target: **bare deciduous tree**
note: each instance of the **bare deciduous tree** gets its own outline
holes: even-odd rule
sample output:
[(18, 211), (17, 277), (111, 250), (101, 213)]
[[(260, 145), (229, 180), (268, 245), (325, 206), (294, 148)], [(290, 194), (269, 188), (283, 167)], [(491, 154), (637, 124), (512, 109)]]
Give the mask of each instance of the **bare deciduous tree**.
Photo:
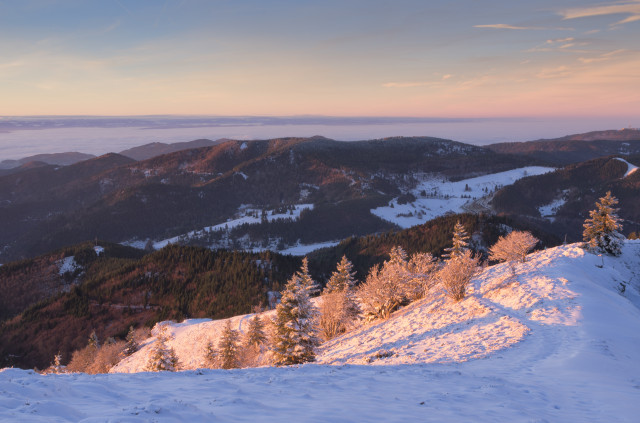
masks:
[(498, 240), (491, 248), (489, 258), (492, 260), (507, 262), (512, 262), (519, 261), (523, 263), (526, 262), (526, 256), (535, 246), (540, 241), (530, 233), (525, 231), (513, 231), (506, 236), (498, 238)]
[(479, 270), (477, 258), (472, 257), (471, 252), (467, 250), (463, 252), (460, 256), (448, 260), (442, 268), (438, 271), (437, 276), (443, 288), (449, 297), (456, 301), (460, 301), (465, 297), (469, 283), (473, 277)]

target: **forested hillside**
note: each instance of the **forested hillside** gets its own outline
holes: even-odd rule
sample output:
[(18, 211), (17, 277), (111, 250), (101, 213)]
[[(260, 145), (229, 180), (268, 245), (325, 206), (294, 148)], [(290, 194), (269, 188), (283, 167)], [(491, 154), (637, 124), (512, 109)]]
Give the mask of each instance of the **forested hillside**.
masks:
[(521, 179), (512, 185), (505, 187), (494, 195), (492, 204), (496, 212), (529, 219), (530, 223), (560, 236), (567, 234), (569, 241), (580, 241), (582, 236), (582, 224), (598, 198), (603, 197), (608, 190), (619, 200), (620, 216), (623, 220), (623, 232), (627, 234), (640, 230), (640, 172), (630, 172), (635, 164), (640, 164), (640, 155), (631, 155), (622, 160), (616, 157), (601, 158), (568, 166), (551, 173)]
[[(483, 148), (441, 139), (424, 137), (400, 138), (354, 142), (339, 142), (320, 137), (275, 139), (262, 141), (228, 141), (209, 147), (185, 150), (136, 162), (124, 156), (112, 154), (64, 167), (48, 166), (25, 170), (0, 177), (0, 248), (0, 262), (30, 257), (96, 237), (112, 242), (161, 240), (211, 225), (223, 223), (234, 216), (243, 205), (251, 204), (264, 210), (308, 202), (331, 212), (314, 214), (298, 232), (308, 230), (333, 231), (331, 240), (389, 229), (389, 224), (376, 216), (360, 214), (363, 228), (328, 226), (329, 216), (345, 215), (358, 202), (381, 204), (417, 183), (415, 175), (427, 173), (437, 174), (454, 179), (517, 168), (532, 160), (495, 153)], [(298, 237), (316, 239), (316, 235), (304, 233)]]
[[(31, 305), (19, 315), (0, 323), (0, 366), (45, 367), (59, 349), (64, 355), (85, 345), (90, 331), (95, 330), (100, 338), (117, 337), (124, 338), (129, 327), (151, 326), (157, 321), (169, 319), (181, 320), (187, 317), (203, 317), (220, 318), (250, 312), (253, 308), (267, 305), (269, 291), (281, 289), (285, 281), (299, 266), (300, 258), (269, 253), (249, 253), (206, 250), (202, 248), (171, 246), (141, 258), (122, 258), (114, 254), (96, 255), (92, 248), (78, 247), (72, 249), (58, 254), (1, 267), (3, 280), (15, 281), (11, 286), (3, 286), (2, 298), (10, 302), (13, 297), (13, 287), (22, 281), (30, 281), (42, 262), (55, 262), (56, 258), (63, 256), (77, 265), (75, 270), (63, 277), (76, 278), (74, 285), (65, 285), (66, 289)], [(19, 295), (23, 305), (28, 303), (24, 296)]]

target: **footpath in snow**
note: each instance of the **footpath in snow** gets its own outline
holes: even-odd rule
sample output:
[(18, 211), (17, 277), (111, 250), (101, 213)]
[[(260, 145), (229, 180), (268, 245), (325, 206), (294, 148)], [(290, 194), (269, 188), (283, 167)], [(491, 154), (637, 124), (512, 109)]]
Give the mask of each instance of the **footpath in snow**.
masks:
[[(637, 421), (640, 409), (640, 241), (626, 241), (622, 257), (597, 257), (572, 244), (534, 253), (525, 264), (518, 264), (516, 280), (507, 264), (488, 267), (475, 278), (468, 297), (456, 304), (438, 292), (397, 312), (388, 320), (363, 326), (322, 346), (317, 363), (288, 368), (267, 368), (235, 370), (191, 370), (175, 373), (149, 373), (94, 375), (73, 374), (41, 376), (30, 371), (6, 369), (0, 373), (0, 421), (283, 421), (339, 422), (362, 421), (491, 421), (530, 422)], [(179, 359), (188, 368), (197, 368), (207, 340), (216, 339), (225, 321), (201, 320), (167, 324)], [(120, 372), (140, 372), (148, 358), (148, 345), (113, 369)], [(242, 331), (249, 315), (232, 318), (232, 326)]]

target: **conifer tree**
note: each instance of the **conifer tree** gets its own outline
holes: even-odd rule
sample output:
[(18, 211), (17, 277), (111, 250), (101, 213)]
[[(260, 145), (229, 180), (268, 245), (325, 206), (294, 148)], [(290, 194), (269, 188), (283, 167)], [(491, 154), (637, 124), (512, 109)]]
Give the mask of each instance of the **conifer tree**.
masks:
[(95, 331), (96, 330), (93, 330), (90, 335), (88, 340), (88, 344), (89, 346), (94, 348), (97, 350), (100, 346), (98, 337)]
[(452, 247), (444, 249), (446, 253), (442, 256), (449, 259), (463, 256), (464, 251), (469, 250), (468, 243), (469, 237), (466, 232), (464, 227), (458, 220), (454, 226), (454, 230), (452, 242)]
[(154, 343), (151, 348), (151, 354), (145, 370), (154, 372), (163, 371), (174, 371), (178, 370), (178, 360), (174, 350), (166, 345), (168, 339), (168, 335), (166, 331), (166, 327), (161, 327)]
[(356, 272), (352, 272), (352, 264), (344, 255), (331, 276), (323, 293), (319, 308), (320, 315), (319, 322), (319, 326), (323, 336), (327, 340), (332, 338), (341, 333), (345, 332), (358, 316), (360, 311), (355, 295), (354, 289), (355, 281), (354, 276)]
[(135, 334), (133, 326), (130, 326), (129, 330), (126, 336), (126, 341), (123, 353), (124, 356), (127, 357), (133, 354), (139, 350), (139, 345), (135, 338)]
[(267, 338), (264, 329), (264, 324), (258, 315), (249, 320), (249, 325), (245, 337), (245, 346), (257, 348), (266, 342)]
[(315, 350), (319, 344), (319, 340), (316, 335), (315, 320), (316, 311), (310, 301), (307, 286), (303, 283), (297, 273), (287, 283), (285, 290), (282, 294), (281, 302), (277, 305), (273, 333), (272, 350), (274, 365), (290, 365), (313, 361), (315, 357)]
[(583, 237), (585, 247), (589, 250), (596, 253), (604, 253), (616, 256), (621, 254), (622, 243), (625, 237), (618, 231), (622, 229), (620, 222), (620, 218), (616, 215), (618, 210), (614, 207), (619, 201), (609, 192), (596, 203), (596, 209), (589, 212), (590, 217), (586, 219), (584, 225)]
[(49, 368), (45, 370), (45, 373), (50, 373), (57, 374), (66, 373), (66, 366), (65, 366), (61, 364), (62, 360), (62, 356), (60, 352), (58, 352), (54, 357), (53, 363), (49, 366)]
[(332, 274), (325, 289), (325, 293), (329, 293), (333, 292), (342, 291), (348, 288), (353, 288), (355, 284), (355, 272), (352, 271), (353, 267), (352, 263), (351, 263), (344, 254), (339, 264), (338, 262), (336, 271)]
[(214, 368), (218, 367), (218, 352), (214, 346), (212, 341), (208, 341), (205, 347), (204, 360), (203, 366), (207, 368)]
[(239, 368), (239, 345), (238, 347), (239, 336), (237, 331), (232, 329), (230, 320), (227, 320), (222, 333), (218, 346), (218, 354), (221, 368), (226, 369)]
[(308, 260), (305, 256), (302, 261), (301, 269), (295, 274), (299, 279), (302, 285), (307, 291), (310, 296), (315, 296), (319, 294), (321, 289), (319, 284), (315, 281), (314, 281), (310, 275), (308, 267)]

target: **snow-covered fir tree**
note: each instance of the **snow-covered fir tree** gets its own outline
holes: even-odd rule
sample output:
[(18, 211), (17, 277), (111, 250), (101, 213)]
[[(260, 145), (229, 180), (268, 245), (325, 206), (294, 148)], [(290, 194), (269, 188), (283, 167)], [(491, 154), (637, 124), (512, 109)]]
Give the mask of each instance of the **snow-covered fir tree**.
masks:
[(220, 367), (224, 369), (231, 369), (239, 367), (239, 333), (231, 327), (231, 321), (227, 319), (218, 344), (218, 352)]
[(151, 354), (145, 370), (154, 372), (163, 371), (177, 371), (179, 366), (177, 357), (173, 348), (167, 346), (168, 336), (166, 329), (164, 326), (159, 329), (154, 343), (151, 348)]
[(257, 348), (266, 342), (267, 338), (266, 334), (264, 330), (264, 324), (260, 318), (257, 314), (256, 316), (249, 320), (248, 328), (245, 337), (245, 346)]
[(353, 323), (357, 318), (360, 312), (359, 306), (357, 302), (354, 290), (355, 281), (352, 263), (344, 256), (331, 276), (323, 293), (319, 308), (319, 326), (323, 336), (326, 339), (330, 339), (341, 333), (345, 332)]
[(205, 346), (203, 365), (203, 367), (208, 368), (216, 368), (219, 366), (218, 353), (217, 349), (214, 346), (213, 342), (209, 341)]
[(315, 296), (319, 294), (321, 290), (320, 284), (313, 280), (309, 272), (308, 265), (308, 261), (307, 257), (303, 257), (301, 268), (297, 273), (296, 271), (296, 275), (300, 280), (302, 285), (307, 291), (310, 296)]
[(126, 336), (126, 341), (125, 346), (123, 350), (123, 355), (127, 357), (133, 354), (139, 350), (139, 345), (135, 337), (135, 332), (133, 326), (130, 326), (129, 330)]
[(452, 247), (444, 249), (446, 253), (442, 256), (449, 259), (462, 256), (465, 251), (469, 249), (468, 244), (469, 237), (466, 232), (464, 227), (458, 220), (454, 227), (454, 231), (452, 241)]
[(315, 357), (315, 351), (320, 342), (316, 334), (315, 321), (316, 311), (310, 300), (307, 286), (296, 273), (287, 283), (285, 290), (282, 294), (281, 302), (276, 306), (276, 316), (274, 320), (272, 347), (273, 362), (277, 365), (290, 365), (313, 361)]
[(262, 319), (256, 315), (249, 322), (247, 330), (245, 333), (241, 350), (240, 359), (243, 367), (254, 367), (260, 365), (263, 358), (264, 358), (263, 353), (267, 343), (267, 337)]
[(590, 217), (586, 219), (584, 224), (583, 239), (585, 242), (585, 247), (589, 250), (596, 253), (603, 253), (616, 256), (620, 255), (624, 237), (619, 231), (623, 228), (620, 223), (620, 219), (617, 215), (618, 208), (613, 208), (619, 201), (609, 192), (596, 203), (596, 209), (589, 212)]
[(58, 352), (54, 357), (53, 363), (43, 372), (46, 374), (59, 374), (66, 373), (67, 371), (66, 366), (65, 366), (61, 364), (62, 360), (62, 356), (60, 352)]
[(333, 272), (328, 282), (324, 292), (329, 293), (338, 291), (342, 291), (348, 288), (353, 288), (355, 284), (355, 272), (353, 272), (353, 265), (344, 254), (342, 258), (338, 264), (335, 272)]

